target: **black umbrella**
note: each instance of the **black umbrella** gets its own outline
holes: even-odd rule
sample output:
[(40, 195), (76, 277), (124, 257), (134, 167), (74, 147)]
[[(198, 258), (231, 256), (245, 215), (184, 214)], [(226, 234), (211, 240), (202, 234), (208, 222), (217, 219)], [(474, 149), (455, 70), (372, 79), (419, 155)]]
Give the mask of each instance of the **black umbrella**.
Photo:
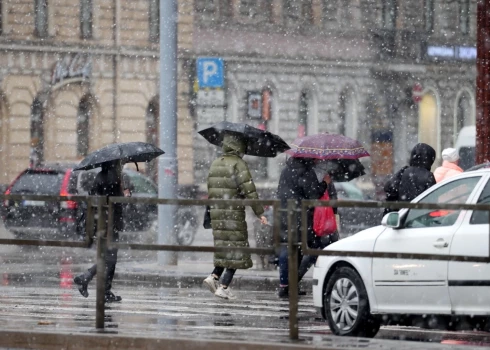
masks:
[(123, 161), (124, 163), (135, 162), (148, 162), (165, 153), (161, 149), (151, 144), (142, 142), (129, 142), (127, 143), (121, 143), (108, 145), (86, 156), (74, 170), (88, 170), (99, 167), (104, 163), (119, 160)]
[(223, 121), (209, 128), (199, 131), (200, 134), (209, 142), (217, 146), (222, 146), (223, 138), (226, 133), (236, 134), (247, 140), (247, 147), (245, 154), (253, 156), (266, 157), (274, 157), (279, 153), (283, 152), (291, 148), (289, 146), (280, 136), (264, 131), (242, 123), (234, 123)]
[(365, 169), (358, 159), (336, 159), (334, 160), (324, 160), (325, 164), (324, 169), (328, 172), (334, 182), (346, 182), (361, 176), (365, 175)]

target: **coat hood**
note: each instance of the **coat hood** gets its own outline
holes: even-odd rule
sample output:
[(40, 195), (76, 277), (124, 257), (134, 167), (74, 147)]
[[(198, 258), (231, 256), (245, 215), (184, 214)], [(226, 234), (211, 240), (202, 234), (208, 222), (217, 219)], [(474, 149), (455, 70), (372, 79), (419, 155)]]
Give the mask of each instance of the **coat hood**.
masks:
[(231, 154), (239, 155), (241, 157), (244, 155), (246, 150), (247, 146), (246, 140), (242, 137), (238, 135), (226, 133), (223, 138), (222, 147), (224, 153)]
[(435, 150), (429, 145), (424, 143), (419, 143), (412, 149), (411, 156), (409, 164), (411, 166), (423, 168), (430, 170), (435, 160), (436, 154)]

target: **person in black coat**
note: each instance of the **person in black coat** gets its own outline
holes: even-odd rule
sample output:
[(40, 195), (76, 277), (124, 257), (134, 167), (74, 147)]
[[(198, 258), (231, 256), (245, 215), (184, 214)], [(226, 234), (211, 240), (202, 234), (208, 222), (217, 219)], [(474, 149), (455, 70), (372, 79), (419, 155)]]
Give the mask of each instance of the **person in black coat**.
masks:
[[(122, 170), (122, 163), (118, 161), (103, 163), (102, 169), (97, 175), (90, 191), (88, 195), (105, 196), (106, 198), (117, 196), (130, 196), (130, 184), (127, 178), (123, 179)], [(113, 294), (111, 290), (117, 262), (118, 248), (106, 249), (105, 257), (106, 261), (106, 275), (105, 298), (105, 302), (117, 302), (122, 300), (122, 298)], [(95, 264), (84, 273), (74, 278), (74, 282), (77, 286), (82, 296), (87, 297), (89, 295), (87, 290), (89, 282), (93, 279), (97, 272), (97, 265)], [(113, 239), (116, 243), (119, 239), (119, 234), (123, 229), (123, 215), (122, 204), (114, 203)]]
[[(287, 201), (292, 199), (296, 200), (299, 205), (302, 199), (318, 199), (323, 195), (327, 188), (327, 183), (324, 181), (318, 181), (316, 173), (313, 169), (314, 163), (314, 159), (302, 158), (289, 158), (282, 172), (279, 181), (277, 196), (280, 201), (283, 208), (287, 208)], [(279, 257), (279, 266), (280, 278), (279, 297), (288, 297), (289, 290), (288, 287), (288, 254), (287, 247), (282, 247)], [(281, 242), (287, 242), (288, 234), (288, 215), (284, 211), (281, 215)], [(308, 240), (315, 236), (313, 229), (313, 217), (314, 209), (312, 208), (307, 211)], [(293, 229), (297, 237), (298, 242), (301, 240), (300, 233), (302, 222), (300, 213), (297, 213), (296, 220)], [(302, 259), (302, 254), (299, 252), (299, 264)]]
[[(432, 147), (424, 143), (418, 143), (412, 150), (409, 165), (402, 168), (387, 181), (384, 187), (386, 195), (386, 201), (405, 201), (410, 202), (420, 194), (437, 183), (434, 176), (430, 170), (436, 158), (436, 152)], [(386, 207), (385, 214), (394, 211)]]

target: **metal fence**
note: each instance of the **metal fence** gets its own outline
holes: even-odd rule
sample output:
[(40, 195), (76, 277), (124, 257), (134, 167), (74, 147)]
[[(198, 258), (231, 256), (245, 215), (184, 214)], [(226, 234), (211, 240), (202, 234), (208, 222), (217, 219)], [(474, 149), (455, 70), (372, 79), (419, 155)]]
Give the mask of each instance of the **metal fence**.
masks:
[[(96, 296), (96, 329), (104, 329), (105, 303), (105, 251), (107, 247), (112, 248), (141, 250), (194, 252), (219, 252), (236, 251), (254, 254), (277, 254), (282, 247), (287, 245), (289, 270), (289, 337), (294, 340), (299, 338), (298, 317), (298, 255), (300, 249), (304, 255), (380, 258), (397, 258), (423, 260), (435, 260), (490, 263), (490, 241), (489, 240), (489, 257), (473, 256), (457, 256), (428, 254), (381, 252), (351, 251), (318, 250), (309, 248), (307, 244), (307, 209), (318, 206), (379, 208), (408, 209), (476, 210), (488, 212), (490, 218), (490, 205), (397, 203), (389, 202), (329, 201), (306, 200), (299, 203), (293, 200), (288, 201), (286, 208), (281, 208), (281, 202), (276, 200), (202, 200), (112, 197), (108, 199), (104, 197), (72, 196), (0, 195), (1, 200), (21, 201), (26, 200), (51, 201), (71, 201), (87, 203), (86, 224), (86, 241), (41, 240), (23, 239), (0, 239), (0, 245), (22, 245), (85, 248), (89, 248), (96, 237), (97, 242), (96, 259), (97, 263)], [(222, 205), (239, 206), (247, 206), (255, 204), (273, 206), (273, 248), (232, 247), (190, 246), (151, 244), (122, 243), (113, 241), (113, 221), (114, 207), (116, 203), (124, 204), (133, 203), (141, 203), (157, 205), (190, 206)], [(287, 242), (281, 242), (280, 231), (281, 220), (280, 216), (281, 212), (287, 212), (288, 236)], [(302, 220), (301, 235), (301, 242), (298, 242), (296, 223), (297, 215), (301, 215)], [(95, 207), (98, 215), (96, 236), (94, 232), (95, 217)]]

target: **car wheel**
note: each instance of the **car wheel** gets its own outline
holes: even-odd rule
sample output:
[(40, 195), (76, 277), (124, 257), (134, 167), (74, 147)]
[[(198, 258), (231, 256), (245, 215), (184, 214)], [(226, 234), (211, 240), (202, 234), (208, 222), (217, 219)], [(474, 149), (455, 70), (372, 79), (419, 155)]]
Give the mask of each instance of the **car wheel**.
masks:
[(366, 337), (374, 337), (380, 328), (380, 320), (371, 315), (370, 310), (369, 302), (366, 290), (361, 278), (355, 270), (349, 267), (340, 267), (331, 276), (327, 284), (324, 295), (324, 305), (325, 313), (331, 330), (335, 335)]
[(179, 222), (175, 229), (177, 230), (176, 235), (178, 244), (181, 245), (187, 246), (191, 245), (193, 241), (195, 236), (195, 232), (196, 228), (191, 218), (187, 217), (183, 217)]

